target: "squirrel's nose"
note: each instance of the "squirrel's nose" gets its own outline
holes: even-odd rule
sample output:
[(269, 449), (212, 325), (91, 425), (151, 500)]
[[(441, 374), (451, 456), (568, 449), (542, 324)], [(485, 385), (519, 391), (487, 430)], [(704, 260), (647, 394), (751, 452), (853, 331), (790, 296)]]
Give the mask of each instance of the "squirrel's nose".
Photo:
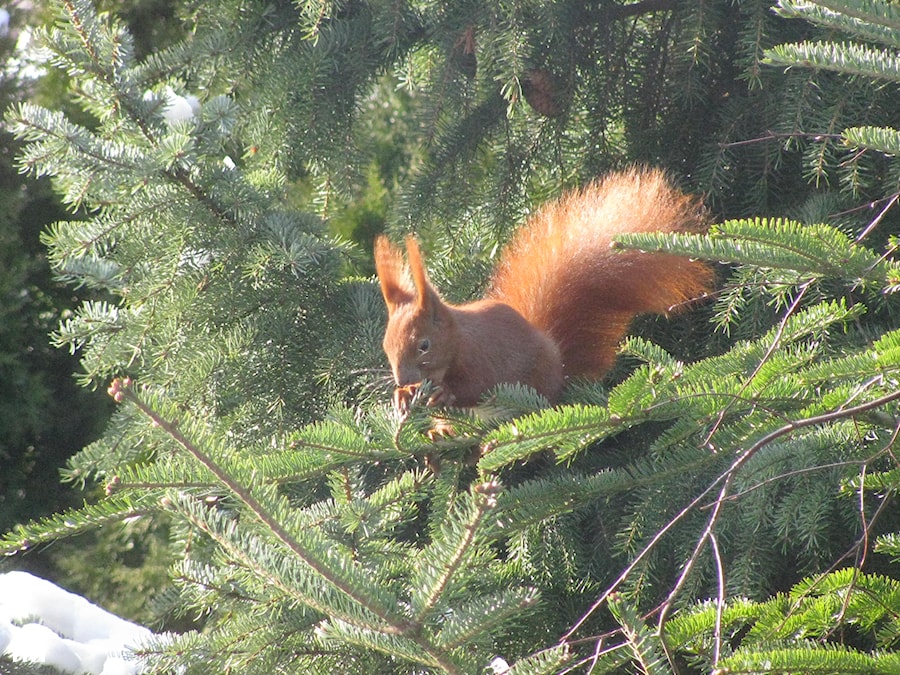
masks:
[(422, 380), (422, 375), (418, 368), (413, 368), (400, 366), (394, 369), (394, 376), (395, 382), (398, 387), (407, 387), (413, 385), (418, 386)]

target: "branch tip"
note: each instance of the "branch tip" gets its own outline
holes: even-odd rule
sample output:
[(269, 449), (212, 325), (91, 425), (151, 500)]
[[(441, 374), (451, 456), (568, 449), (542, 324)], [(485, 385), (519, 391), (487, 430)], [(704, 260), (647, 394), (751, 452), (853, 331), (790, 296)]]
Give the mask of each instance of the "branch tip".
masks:
[(126, 392), (131, 386), (134, 383), (130, 377), (125, 377), (123, 378), (115, 378), (107, 389), (107, 393), (118, 403), (120, 403), (124, 400)]

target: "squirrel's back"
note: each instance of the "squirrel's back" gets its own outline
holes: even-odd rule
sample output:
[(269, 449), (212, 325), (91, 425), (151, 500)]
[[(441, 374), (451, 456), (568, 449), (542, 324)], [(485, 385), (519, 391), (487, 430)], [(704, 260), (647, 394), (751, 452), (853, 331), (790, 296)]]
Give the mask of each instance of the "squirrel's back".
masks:
[(618, 234), (637, 232), (699, 232), (705, 230), (708, 216), (700, 201), (677, 190), (660, 169), (634, 168), (609, 175), (540, 208), (517, 233), (503, 252), (486, 297), (509, 304), (535, 326), (549, 335), (560, 347), (565, 375), (599, 377), (611, 367), (617, 347), (635, 316), (646, 313), (667, 314), (710, 290), (714, 273), (707, 265), (675, 255), (613, 249), (611, 243)]

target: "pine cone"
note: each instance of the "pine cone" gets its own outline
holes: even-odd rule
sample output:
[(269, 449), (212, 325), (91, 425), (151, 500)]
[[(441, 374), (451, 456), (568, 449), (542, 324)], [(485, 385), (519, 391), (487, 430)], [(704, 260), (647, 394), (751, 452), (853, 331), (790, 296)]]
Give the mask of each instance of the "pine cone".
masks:
[(544, 69), (533, 69), (528, 71), (522, 81), (522, 87), (524, 98), (535, 111), (547, 117), (555, 117), (561, 115), (564, 109), (563, 102), (563, 87), (559, 78), (549, 71)]

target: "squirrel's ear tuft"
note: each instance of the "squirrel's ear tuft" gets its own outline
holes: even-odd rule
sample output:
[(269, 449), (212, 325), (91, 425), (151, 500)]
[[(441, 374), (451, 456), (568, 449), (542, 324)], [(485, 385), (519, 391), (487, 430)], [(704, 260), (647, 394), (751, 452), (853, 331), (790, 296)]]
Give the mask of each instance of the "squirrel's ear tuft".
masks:
[(375, 240), (374, 255), (376, 270), (389, 315), (393, 313), (398, 306), (413, 303), (416, 299), (416, 289), (410, 281), (401, 250), (391, 244), (387, 237), (380, 234)]
[(424, 312), (433, 312), (435, 304), (440, 302), (436, 292), (429, 281), (417, 240), (412, 236), (408, 236), (405, 241), (407, 250), (407, 256), (409, 267), (415, 287), (417, 308)]

